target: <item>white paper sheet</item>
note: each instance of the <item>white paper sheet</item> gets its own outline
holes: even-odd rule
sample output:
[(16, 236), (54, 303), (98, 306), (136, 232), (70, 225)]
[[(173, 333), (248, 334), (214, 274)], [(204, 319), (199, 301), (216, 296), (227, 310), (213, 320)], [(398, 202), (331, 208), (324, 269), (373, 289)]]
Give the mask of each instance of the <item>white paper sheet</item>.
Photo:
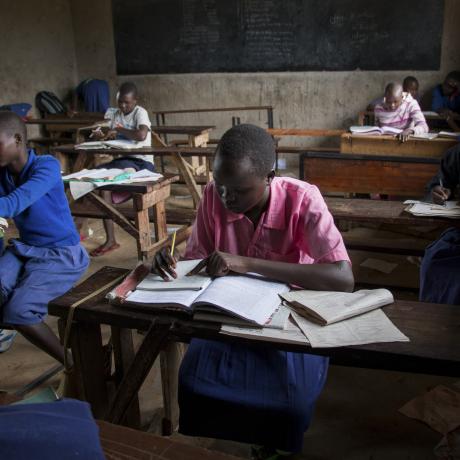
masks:
[(337, 347), (375, 343), (386, 342), (406, 342), (410, 340), (392, 323), (381, 309), (379, 309), (336, 323), (327, 326), (323, 326), (313, 323), (293, 312), (291, 314), (297, 324), (308, 339), (313, 348), (322, 348)]
[(184, 307), (185, 309), (190, 308), (195, 299), (200, 295), (200, 291), (185, 290), (179, 291), (154, 291), (136, 290), (127, 296), (127, 301), (145, 304), (152, 304), (152, 308), (158, 308), (159, 304), (164, 305), (175, 306), (173, 305)]
[(458, 201), (454, 200), (446, 201), (445, 206), (429, 203), (411, 200), (407, 200), (403, 203), (410, 205), (406, 210), (408, 212), (414, 215), (419, 216), (435, 216), (453, 218), (460, 218), (460, 206)]
[(201, 290), (206, 288), (211, 282), (213, 280), (208, 276), (202, 273), (189, 277), (185, 275), (190, 272), (201, 260), (188, 260), (178, 262), (175, 270), (177, 275), (177, 278), (170, 277), (170, 281), (166, 282), (159, 276), (154, 274), (148, 275), (135, 289), (144, 290)]

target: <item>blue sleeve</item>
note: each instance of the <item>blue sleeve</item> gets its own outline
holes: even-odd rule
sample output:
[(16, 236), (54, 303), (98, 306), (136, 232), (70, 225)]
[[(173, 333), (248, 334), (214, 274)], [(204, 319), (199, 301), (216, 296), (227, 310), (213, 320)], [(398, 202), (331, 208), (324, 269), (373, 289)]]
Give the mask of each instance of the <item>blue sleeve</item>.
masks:
[(28, 180), (6, 196), (0, 198), (0, 216), (6, 218), (12, 218), (18, 215), (51, 190), (58, 182), (62, 180), (59, 163), (53, 157), (41, 157), (34, 166), (34, 170)]
[(431, 107), (432, 111), (437, 111), (445, 107), (444, 98), (441, 92), (440, 86), (438, 84), (433, 91), (432, 96), (432, 105)]

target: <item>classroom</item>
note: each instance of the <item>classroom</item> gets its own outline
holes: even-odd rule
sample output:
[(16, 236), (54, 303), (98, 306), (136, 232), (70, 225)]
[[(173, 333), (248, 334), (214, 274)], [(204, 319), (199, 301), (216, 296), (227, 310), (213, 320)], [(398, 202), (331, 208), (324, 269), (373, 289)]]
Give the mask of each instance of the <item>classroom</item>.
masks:
[(358, 0), (96, 0), (1, 0), (0, 97), (0, 459), (325, 460), (460, 460), (460, 8), (458, 0), (405, 0), (381, 2)]

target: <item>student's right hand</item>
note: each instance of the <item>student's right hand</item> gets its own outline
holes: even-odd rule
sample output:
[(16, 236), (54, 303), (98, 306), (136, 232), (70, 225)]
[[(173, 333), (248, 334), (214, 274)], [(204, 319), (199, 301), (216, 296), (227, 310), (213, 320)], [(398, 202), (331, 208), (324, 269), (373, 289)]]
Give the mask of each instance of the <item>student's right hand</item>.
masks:
[(451, 190), (440, 186), (441, 185), (437, 185), (431, 190), (432, 198), (433, 202), (436, 204), (444, 204), (444, 202), (448, 200), (451, 195)]
[(100, 140), (104, 139), (105, 135), (101, 129), (99, 128), (92, 131), (90, 137), (91, 139)]
[(108, 131), (104, 138), (106, 140), (115, 140), (117, 136), (118, 133), (114, 130), (109, 130), (111, 131)]
[(177, 261), (171, 254), (169, 247), (166, 247), (157, 252), (155, 255), (152, 263), (151, 272), (158, 275), (163, 278), (164, 281), (169, 281), (170, 279), (168, 275), (172, 276), (173, 278), (177, 278), (177, 275), (175, 271)]

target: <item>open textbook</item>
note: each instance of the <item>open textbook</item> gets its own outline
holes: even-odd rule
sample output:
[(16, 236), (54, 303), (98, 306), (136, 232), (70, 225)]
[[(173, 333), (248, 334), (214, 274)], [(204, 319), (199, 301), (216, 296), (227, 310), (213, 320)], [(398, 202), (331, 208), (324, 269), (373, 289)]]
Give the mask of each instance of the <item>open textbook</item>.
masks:
[(377, 289), (373, 290), (360, 290), (353, 293), (326, 291), (314, 291), (308, 290), (292, 291), (280, 295), (297, 314), (323, 326), (339, 322), (362, 314), (376, 309), (394, 302), (393, 294), (386, 289)]
[(8, 223), (7, 220), (1, 217), (0, 218), (0, 238), (3, 238), (5, 231), (8, 227)]
[(351, 126), (349, 131), (353, 134), (358, 135), (392, 135), (394, 136), (401, 133), (404, 130), (390, 127), (366, 126)]
[(412, 200), (407, 200), (403, 203), (409, 206), (404, 210), (416, 216), (420, 216), (443, 217), (458, 219), (460, 218), (460, 202), (456, 201), (457, 200), (446, 201), (444, 205), (436, 205), (438, 204), (424, 202)]
[[(121, 299), (120, 305), (153, 310), (162, 310), (183, 311), (192, 314), (203, 309), (207, 312), (213, 310), (222, 312), (261, 326), (267, 323), (279, 307), (281, 301), (279, 295), (289, 290), (288, 286), (282, 283), (274, 282), (258, 276), (229, 275), (215, 279), (200, 289), (196, 287), (193, 280), (193, 287), (181, 289), (148, 289), (138, 289), (139, 282), (134, 282), (135, 274), (130, 278), (123, 283), (130, 291), (125, 293), (117, 288), (108, 295), (109, 299)], [(186, 261), (177, 263), (177, 270), (181, 273), (186, 273), (191, 268), (191, 264)], [(181, 283), (187, 283), (184, 276), (180, 276), (176, 281), (162, 282), (166, 284)], [(187, 264), (186, 269), (181, 268), (183, 264)], [(147, 283), (156, 281), (150, 278)], [(194, 266), (200, 261), (194, 261)], [(141, 277), (145, 279), (146, 273)]]
[(121, 139), (123, 140), (93, 141), (85, 142), (75, 145), (75, 149), (89, 150), (110, 149), (137, 149), (145, 147), (142, 143), (134, 141)]

